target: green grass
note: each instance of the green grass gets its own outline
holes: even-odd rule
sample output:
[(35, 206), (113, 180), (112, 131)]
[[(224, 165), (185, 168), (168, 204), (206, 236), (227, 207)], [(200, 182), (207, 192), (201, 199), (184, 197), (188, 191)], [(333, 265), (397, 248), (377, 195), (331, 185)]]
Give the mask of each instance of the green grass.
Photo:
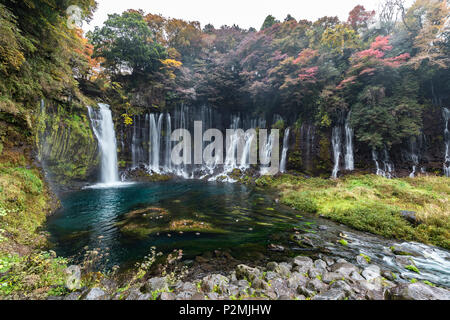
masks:
[[(390, 238), (400, 239), (409, 241), (413, 240), (436, 245), (448, 249), (450, 248), (450, 212), (449, 207), (450, 184), (448, 178), (435, 176), (398, 179), (388, 179), (374, 175), (349, 176), (336, 180), (317, 178), (306, 178), (285, 175), (278, 177), (263, 177), (257, 180), (257, 185), (263, 187), (273, 187), (279, 190), (282, 203), (290, 206), (302, 212), (319, 214), (333, 220), (350, 226), (358, 230), (366, 231)], [(412, 225), (402, 218), (400, 212), (401, 210), (415, 211), (421, 224), (417, 226)]]

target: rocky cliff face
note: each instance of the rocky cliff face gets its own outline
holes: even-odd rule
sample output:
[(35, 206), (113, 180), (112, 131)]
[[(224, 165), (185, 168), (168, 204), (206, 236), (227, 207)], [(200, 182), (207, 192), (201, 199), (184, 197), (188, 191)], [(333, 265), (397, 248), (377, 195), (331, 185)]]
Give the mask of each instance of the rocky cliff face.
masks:
[(47, 103), (41, 100), (41, 106), (37, 121), (36, 144), (38, 152), (38, 156), (45, 170), (50, 181), (62, 187), (68, 186), (77, 182), (83, 182), (95, 180), (98, 168), (98, 147), (91, 128), (85, 107), (76, 105), (69, 110), (54, 103)]

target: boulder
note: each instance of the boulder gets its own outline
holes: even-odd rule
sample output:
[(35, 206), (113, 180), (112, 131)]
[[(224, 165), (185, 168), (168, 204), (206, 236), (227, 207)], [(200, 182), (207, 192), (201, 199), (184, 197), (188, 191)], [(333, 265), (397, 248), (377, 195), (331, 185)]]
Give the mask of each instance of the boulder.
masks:
[(381, 277), (381, 268), (375, 265), (371, 265), (367, 267), (366, 267), (362, 273), (362, 275), (366, 280), (370, 281)]
[(450, 300), (450, 291), (442, 288), (434, 287), (428, 285), (423, 283), (417, 282), (418, 283), (401, 284), (391, 289), (386, 291), (386, 298), (392, 300)]
[(172, 301), (176, 299), (176, 295), (174, 293), (168, 292), (162, 292), (159, 297), (159, 300), (164, 301)]
[(347, 262), (339, 262), (331, 266), (331, 271), (336, 273), (340, 274), (345, 277), (349, 277), (352, 272), (358, 272), (358, 270), (356, 266)]
[(223, 292), (225, 288), (228, 284), (230, 280), (226, 277), (222, 275), (218, 274), (215, 274), (207, 276), (202, 280), (201, 287), (204, 292), (211, 292), (216, 291)]
[(342, 291), (338, 289), (332, 289), (328, 291), (320, 294), (313, 297), (312, 300), (344, 300), (346, 297), (345, 293)]
[(169, 286), (168, 281), (166, 277), (155, 277), (157, 278), (152, 278), (148, 280), (145, 284), (145, 289), (147, 292), (162, 291), (169, 291)]
[(317, 279), (313, 279), (309, 281), (308, 282), (306, 288), (309, 290), (311, 290), (317, 293), (324, 291), (328, 288), (328, 285), (322, 282), (321, 280)]
[(403, 218), (410, 223), (414, 225), (419, 225), (422, 223), (417, 219), (416, 212), (412, 211), (401, 211), (400, 213), (402, 217)]
[(261, 272), (259, 269), (250, 267), (245, 265), (238, 265), (236, 269), (236, 275), (237, 279), (246, 279), (252, 282), (253, 281), (261, 276)]
[(89, 291), (85, 297), (84, 300), (106, 300), (106, 294), (102, 289), (98, 288), (94, 288), (90, 290)]

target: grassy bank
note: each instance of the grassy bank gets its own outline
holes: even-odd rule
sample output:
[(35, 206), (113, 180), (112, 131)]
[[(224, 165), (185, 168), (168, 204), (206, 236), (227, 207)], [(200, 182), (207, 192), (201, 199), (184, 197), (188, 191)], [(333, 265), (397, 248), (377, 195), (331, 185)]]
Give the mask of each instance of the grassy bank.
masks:
[[(308, 179), (289, 175), (285, 175), (278, 177), (264, 177), (257, 180), (257, 185), (276, 188), (280, 193), (280, 200), (285, 204), (304, 212), (315, 213), (362, 231), (366, 231), (387, 237), (411, 241), (418, 241), (450, 249), (450, 182), (449, 178), (432, 176), (426, 177), (395, 179), (390, 180), (374, 175), (349, 176), (336, 180), (313, 178)], [(403, 218), (400, 213), (403, 210), (414, 211), (421, 225), (416, 226), (412, 225)]]
[(46, 241), (46, 235), (40, 230), (55, 202), (44, 181), (42, 172), (33, 165), (32, 156), (32, 134), (23, 127), (0, 121), (0, 143), (2, 147), (0, 151), (0, 299), (23, 299), (32, 298), (41, 299), (57, 293), (65, 279), (64, 270), (66, 266), (66, 261), (55, 257), (54, 253), (43, 251)]

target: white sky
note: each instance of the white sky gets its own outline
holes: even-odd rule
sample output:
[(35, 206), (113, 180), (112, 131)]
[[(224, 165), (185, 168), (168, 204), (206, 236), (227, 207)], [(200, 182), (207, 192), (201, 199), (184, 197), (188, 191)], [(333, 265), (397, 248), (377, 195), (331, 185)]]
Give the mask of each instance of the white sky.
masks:
[(253, 27), (259, 30), (266, 16), (270, 14), (283, 21), (289, 12), (296, 20), (303, 19), (313, 20), (325, 16), (337, 16), (342, 20), (347, 20), (348, 14), (356, 5), (361, 4), (368, 10), (377, 10), (380, 0), (250, 0), (144, 0), (97, 0), (98, 8), (90, 25), (84, 24), (83, 29), (88, 30), (93, 30), (95, 26), (101, 26), (106, 19), (108, 14), (121, 13), (128, 9), (143, 9), (146, 13), (161, 14), (166, 17), (178, 18), (190, 21), (200, 21), (202, 27), (210, 22), (217, 28), (223, 25), (231, 25), (236, 24), (243, 28)]

